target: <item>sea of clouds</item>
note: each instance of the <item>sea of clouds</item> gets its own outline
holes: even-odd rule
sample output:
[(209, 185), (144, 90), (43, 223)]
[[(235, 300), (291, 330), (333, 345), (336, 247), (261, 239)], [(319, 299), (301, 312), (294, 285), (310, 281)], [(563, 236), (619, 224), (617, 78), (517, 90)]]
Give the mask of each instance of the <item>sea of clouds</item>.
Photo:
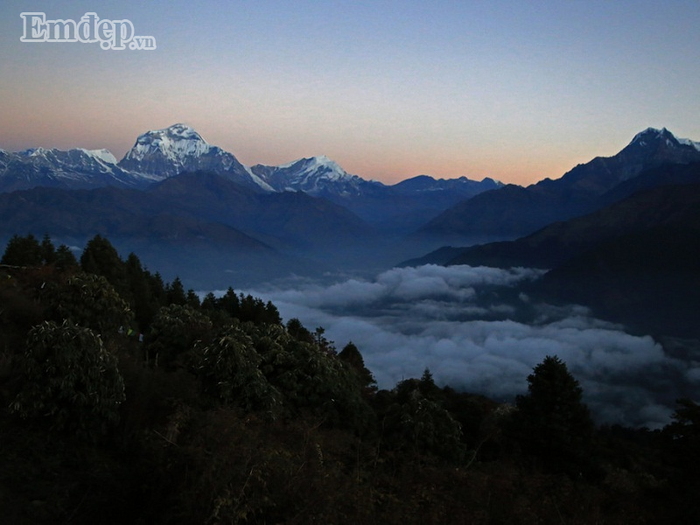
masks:
[(300, 279), (243, 291), (274, 303), (284, 319), (298, 318), (310, 331), (322, 326), (339, 351), (350, 341), (357, 346), (381, 388), (391, 388), (402, 379), (419, 377), (428, 367), (438, 384), (485, 395), (504, 402), (513, 402), (516, 395), (527, 392), (527, 375), (548, 355), (556, 355), (565, 362), (584, 390), (584, 399), (599, 423), (657, 428), (669, 423), (676, 399), (694, 392), (700, 382), (700, 362), (670, 356), (652, 337), (627, 334), (624, 327), (594, 318), (586, 308), (574, 305), (563, 307), (535, 303), (521, 290), (521, 286), (541, 277), (543, 271), (523, 268), (503, 269), (483, 267), (427, 265), (413, 268), (394, 268), (371, 278), (343, 277), (332, 283)]

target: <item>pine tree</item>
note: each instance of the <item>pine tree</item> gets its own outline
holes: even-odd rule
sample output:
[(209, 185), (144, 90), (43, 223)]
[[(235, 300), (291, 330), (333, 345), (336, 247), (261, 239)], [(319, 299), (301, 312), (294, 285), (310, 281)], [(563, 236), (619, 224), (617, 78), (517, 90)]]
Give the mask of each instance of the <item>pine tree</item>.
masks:
[(513, 436), (521, 445), (524, 452), (540, 458), (548, 468), (576, 475), (591, 466), (592, 442), (594, 426), (587, 406), (581, 402), (582, 390), (578, 382), (569, 372), (565, 363), (555, 356), (547, 356), (542, 363), (538, 364), (528, 378), (528, 394), (519, 396), (516, 402), (517, 410), (514, 414), (512, 428)]
[(38, 266), (42, 265), (44, 260), (41, 246), (35, 236), (31, 233), (24, 237), (14, 235), (7, 244), (6, 249), (0, 263), (13, 266)]
[(366, 368), (363, 357), (357, 347), (350, 341), (337, 356), (342, 361), (348, 364), (351, 368), (356, 373), (360, 387), (368, 394), (371, 394), (377, 392), (377, 384), (375, 379), (370, 370)]
[(78, 269), (79, 267), (78, 262), (75, 256), (69, 248), (65, 244), (61, 244), (56, 251), (55, 267), (61, 270)]
[(152, 287), (149, 284), (150, 274), (143, 268), (140, 260), (134, 253), (130, 253), (124, 265), (127, 284), (129, 289), (128, 298), (136, 320), (140, 330), (145, 331), (158, 311), (159, 305), (157, 300), (153, 295)]
[(113, 286), (118, 293), (124, 297), (128, 297), (128, 286), (125, 267), (117, 251), (109, 241), (98, 234), (87, 243), (80, 260), (81, 267), (85, 272), (105, 277), (108, 282)]
[(56, 260), (56, 250), (48, 234), (45, 234), (40, 245), (42, 254), (43, 263), (47, 265), (55, 264)]
[(169, 306), (173, 304), (183, 306), (188, 302), (186, 293), (184, 287), (180, 278), (176, 276), (174, 280), (170, 284), (166, 286), (166, 301)]

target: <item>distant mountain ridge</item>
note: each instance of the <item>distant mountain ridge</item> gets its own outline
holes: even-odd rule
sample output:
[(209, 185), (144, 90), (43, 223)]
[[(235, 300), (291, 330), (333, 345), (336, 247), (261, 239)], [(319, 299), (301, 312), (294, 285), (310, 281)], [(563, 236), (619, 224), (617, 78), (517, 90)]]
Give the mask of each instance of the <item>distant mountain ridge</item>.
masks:
[(262, 193), (210, 172), (188, 172), (170, 177), (143, 190), (109, 187), (80, 190), (41, 187), (0, 194), (0, 238), (6, 240), (15, 233), (41, 235), (47, 233), (64, 244), (81, 246), (95, 234), (107, 235), (122, 252), (140, 251), (144, 261), (167, 270), (171, 279), (175, 274), (206, 286), (224, 286), (234, 275), (240, 284), (252, 278), (260, 280), (289, 272), (300, 274), (330, 270), (333, 266), (328, 261), (347, 258), (344, 245), (352, 252), (359, 240), (366, 245), (376, 239), (373, 230), (348, 210), (329, 201), (299, 192)]
[(678, 139), (665, 128), (659, 129), (649, 128), (637, 134), (625, 148), (612, 157), (598, 157), (585, 164), (580, 164), (556, 180), (546, 179), (527, 187), (508, 185), (497, 191), (484, 192), (445, 211), (420, 229), (419, 235), (469, 238), (474, 235), (490, 234), (504, 238), (514, 238), (531, 233), (551, 223), (590, 213), (604, 204), (601, 197), (615, 187), (647, 170), (666, 164), (684, 164), (700, 161), (700, 144), (687, 139)]
[(175, 124), (167, 128), (149, 131), (138, 136), (132, 147), (119, 162), (109, 151), (76, 149), (67, 151), (38, 149), (15, 153), (0, 151), (0, 193), (40, 187), (51, 187), (69, 189), (89, 189), (109, 186), (144, 190), (155, 184), (184, 173), (203, 172), (212, 173), (257, 193), (268, 194), (299, 191), (315, 197), (323, 198), (346, 208), (375, 228), (397, 235), (409, 233), (454, 204), (483, 192), (503, 186), (500, 182), (487, 178), (482, 181), (474, 181), (463, 177), (445, 180), (423, 175), (391, 185), (349, 174), (337, 163), (324, 155), (299, 159), (279, 166), (256, 165), (249, 167), (242, 164), (233, 154), (206, 142), (198, 132), (184, 124)]
[(84, 189), (109, 186), (132, 187), (143, 187), (158, 180), (145, 174), (138, 174), (119, 167), (115, 157), (107, 150), (90, 150), (78, 148), (65, 151), (56, 149), (34, 148), (13, 153), (0, 150), (0, 193), (32, 188), (41, 186), (71, 189)]
[[(172, 269), (173, 275), (203, 276), (221, 283), (230, 271), (242, 275), (319, 275), (331, 271), (379, 269), (446, 245), (444, 235), (457, 235), (474, 243), (523, 237), (553, 223), (579, 217), (619, 202), (642, 190), (650, 190), (666, 184), (691, 184), (699, 181), (693, 162), (700, 162), (700, 143), (677, 138), (666, 129), (642, 131), (617, 155), (581, 164), (557, 180), (545, 180), (526, 188), (503, 184), (488, 178), (476, 182), (463, 177), (445, 180), (421, 175), (390, 186), (349, 174), (328, 156), (309, 157), (278, 166), (244, 166), (232, 154), (209, 144), (191, 127), (179, 124), (142, 134), (119, 163), (107, 150), (76, 149), (65, 151), (37, 148), (15, 153), (0, 150), (0, 239), (31, 232), (39, 236), (48, 233), (62, 242), (79, 246), (96, 233), (106, 235), (124, 250), (137, 250), (158, 265)], [(550, 267), (563, 261), (559, 256), (568, 255), (555, 236), (542, 235), (510, 246), (485, 244), (470, 252), (470, 263), (501, 265), (502, 261)], [(465, 253), (461, 248), (443, 248), (429, 261), (444, 264)]]
[[(109, 186), (119, 186), (142, 189), (152, 184), (185, 172), (205, 171), (213, 173), (260, 192), (302, 191), (311, 195), (335, 198), (359, 197), (385, 191), (391, 192), (392, 187), (349, 174), (335, 162), (325, 156), (304, 158), (278, 166), (257, 165), (250, 167), (245, 166), (232, 154), (205, 141), (199, 133), (189, 126), (179, 123), (167, 128), (149, 131), (138, 136), (132, 147), (119, 162), (108, 150), (89, 150), (77, 148), (66, 151), (38, 148), (12, 153), (0, 149), (0, 193), (41, 186), (81, 189)], [(438, 191), (446, 189), (444, 181), (437, 181), (431, 177), (421, 176), (422, 184)], [(470, 181), (470, 194), (480, 191), (480, 182)], [(482, 189), (491, 189), (499, 184), (487, 178)], [(457, 181), (469, 181), (463, 177)], [(406, 193), (405, 186), (400, 192)]]
[(382, 186), (380, 182), (366, 180), (356, 175), (350, 175), (334, 161), (323, 155), (294, 161), (280, 166), (267, 166), (258, 164), (252, 167), (251, 171), (257, 175), (276, 191), (301, 191), (316, 196), (324, 196), (324, 194), (349, 195), (359, 195), (364, 192), (365, 188)]
[(581, 304), (591, 308), (596, 316), (624, 324), (638, 333), (665, 338), (700, 338), (697, 320), (700, 315), (700, 200), (700, 162), (687, 164), (668, 164), (652, 169), (622, 183), (608, 193), (627, 196), (589, 214), (548, 225), (534, 233), (514, 240), (489, 243), (464, 248), (444, 247), (418, 259), (406, 261), (402, 266), (420, 266), (426, 264), (483, 266), (508, 268), (517, 267), (539, 267), (547, 270), (542, 278), (521, 290), (528, 299), (556, 304)]
[[(693, 227), (700, 231), (700, 162), (683, 165), (665, 165), (639, 175), (646, 181), (645, 188), (637, 190), (637, 185), (630, 184), (627, 192), (617, 191), (624, 197), (592, 213), (571, 219), (550, 224), (534, 233), (515, 240), (491, 243), (464, 248), (443, 249), (417, 260), (417, 264), (432, 263), (451, 265), (460, 264), (506, 267), (523, 266), (528, 267), (553, 268), (577, 256), (603, 242), (607, 242), (623, 235), (630, 235), (657, 227)], [(620, 190), (628, 184), (622, 183)]]

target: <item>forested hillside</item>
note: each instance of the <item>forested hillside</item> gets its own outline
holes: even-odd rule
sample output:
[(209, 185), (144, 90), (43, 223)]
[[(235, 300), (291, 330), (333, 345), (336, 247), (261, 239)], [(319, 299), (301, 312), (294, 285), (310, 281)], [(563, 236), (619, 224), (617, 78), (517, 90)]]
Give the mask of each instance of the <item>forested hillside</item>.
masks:
[(700, 518), (695, 467), (700, 451), (700, 406), (689, 400), (680, 400), (673, 421), (661, 431), (616, 427), (596, 428), (581, 398), (582, 390), (561, 359), (549, 355), (528, 375), (528, 391), (508, 405), (436, 384), (430, 372), (400, 382), (392, 390), (379, 390), (356, 345), (344, 341), (340, 350), (324, 337), (323, 327), (304, 327), (298, 319), (283, 320), (274, 304), (229, 289), (224, 295), (199, 297), (178, 279), (168, 282), (144, 266), (133, 252), (124, 260), (105, 237), (94, 236), (78, 259), (69, 248), (30, 236), (11, 238), (0, 262), (0, 506), (3, 523), (305, 523), (692, 523)]

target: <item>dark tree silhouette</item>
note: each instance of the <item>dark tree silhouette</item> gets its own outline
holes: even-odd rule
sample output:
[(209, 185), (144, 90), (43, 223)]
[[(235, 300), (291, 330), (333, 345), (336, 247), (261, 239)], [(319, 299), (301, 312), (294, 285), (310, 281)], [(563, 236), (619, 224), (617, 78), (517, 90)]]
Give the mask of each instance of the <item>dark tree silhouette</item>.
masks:
[(65, 244), (61, 244), (56, 250), (55, 261), (55, 266), (60, 270), (78, 269), (79, 267), (78, 261), (73, 253)]
[(528, 394), (519, 396), (516, 402), (517, 410), (514, 414), (512, 430), (525, 452), (542, 459), (546, 466), (556, 471), (561, 471), (576, 475), (587, 469), (590, 465), (594, 425), (587, 406), (581, 402), (582, 390), (578, 382), (569, 372), (565, 363), (555, 356), (547, 356), (528, 377)]
[(358, 348), (351, 342), (349, 342), (338, 355), (338, 358), (348, 364), (353, 369), (357, 376), (360, 387), (368, 394), (376, 393), (377, 389), (377, 383), (372, 373), (365, 365), (364, 360)]
[(43, 253), (41, 245), (34, 235), (30, 234), (24, 237), (15, 235), (10, 239), (0, 263), (15, 266), (39, 266), (43, 264)]
[(87, 273), (79, 272), (60, 283), (52, 283), (46, 287), (45, 297), (51, 317), (55, 320), (69, 319), (78, 325), (90, 328), (98, 333), (105, 339), (109, 339), (115, 336), (120, 328), (129, 327), (133, 319), (133, 313), (127, 304), (104, 277)]
[(182, 306), (188, 303), (188, 299), (184, 287), (180, 278), (176, 276), (172, 282), (166, 286), (166, 302), (170, 305), (174, 304)]
[(43, 238), (40, 246), (43, 263), (48, 265), (56, 263), (56, 250), (48, 234), (45, 234)]
[(111, 284), (120, 295), (124, 296), (128, 296), (128, 287), (125, 266), (117, 251), (107, 239), (99, 235), (97, 235), (88, 242), (81, 256), (80, 261), (81, 268), (86, 272), (105, 277), (107, 281)]
[(212, 322), (207, 316), (191, 307), (186, 305), (171, 304), (171, 305), (160, 309), (152, 321), (149, 331), (145, 338), (148, 361), (155, 366), (173, 367), (180, 357), (193, 348), (196, 341), (206, 339), (212, 328)]

